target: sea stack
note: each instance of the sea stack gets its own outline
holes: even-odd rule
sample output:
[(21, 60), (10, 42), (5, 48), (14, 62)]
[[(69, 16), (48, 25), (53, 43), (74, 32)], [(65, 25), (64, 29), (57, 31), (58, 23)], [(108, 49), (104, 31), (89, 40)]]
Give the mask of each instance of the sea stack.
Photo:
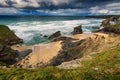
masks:
[(82, 25), (78, 25), (80, 26), (74, 27), (74, 31), (72, 32), (73, 36), (75, 34), (82, 34), (83, 33), (82, 29)]

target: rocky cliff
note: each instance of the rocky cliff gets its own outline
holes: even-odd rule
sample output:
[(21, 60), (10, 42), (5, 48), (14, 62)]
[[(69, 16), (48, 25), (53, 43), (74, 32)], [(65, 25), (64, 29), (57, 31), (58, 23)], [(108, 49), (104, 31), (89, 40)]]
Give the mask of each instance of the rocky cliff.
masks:
[(17, 51), (11, 49), (10, 46), (16, 44), (22, 43), (23, 42), (22, 39), (18, 38), (14, 33), (14, 32), (10, 30), (7, 26), (1, 25), (0, 26), (0, 62), (3, 62), (7, 64), (12, 64), (16, 62), (17, 61), (17, 57), (18, 57)]

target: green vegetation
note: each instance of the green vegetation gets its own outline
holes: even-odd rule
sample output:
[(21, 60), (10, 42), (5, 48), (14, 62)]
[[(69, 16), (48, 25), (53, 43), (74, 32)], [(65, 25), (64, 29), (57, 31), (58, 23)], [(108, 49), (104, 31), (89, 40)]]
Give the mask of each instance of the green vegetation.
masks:
[(3, 40), (8, 39), (14, 36), (15, 36), (14, 32), (10, 30), (7, 26), (3, 25), (0, 25), (0, 40)]
[(110, 32), (116, 33), (120, 33), (120, 24), (116, 24), (114, 25), (110, 25), (105, 27), (104, 30)]
[(4, 25), (0, 25), (0, 65), (5, 65), (6, 64), (7, 65), (15, 63), (17, 60), (15, 59), (19, 56), (15, 53), (17, 53), (17, 51), (11, 49), (10, 46), (16, 44), (22, 43), (22, 40), (15, 35), (13, 31), (11, 31), (8, 27)]
[(0, 25), (0, 44), (4, 44), (9, 45), (18, 44), (23, 42), (22, 39), (18, 38), (13, 31), (8, 28), (8, 27), (4, 25)]
[(120, 34), (120, 17), (116, 17), (114, 16), (109, 18), (108, 18), (103, 21), (101, 25), (104, 27), (104, 31), (107, 32), (111, 32), (119, 34), (118, 33)]
[(100, 53), (90, 55), (92, 56), (92, 59), (91, 60), (83, 61), (82, 60), (82, 64), (83, 66), (79, 68), (70, 70), (59, 69), (54, 67), (49, 67), (37, 69), (17, 69), (13, 68), (9, 69), (0, 69), (0, 80), (119, 80), (120, 78), (120, 45), (113, 47), (108, 50), (105, 51)]

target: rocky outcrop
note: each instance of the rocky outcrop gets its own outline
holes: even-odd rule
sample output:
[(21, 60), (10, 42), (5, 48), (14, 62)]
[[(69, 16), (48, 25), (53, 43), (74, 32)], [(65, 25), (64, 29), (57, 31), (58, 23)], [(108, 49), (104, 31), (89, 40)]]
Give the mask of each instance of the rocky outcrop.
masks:
[(1, 51), (3, 52), (0, 52), (0, 62), (3, 62), (9, 65), (10, 64), (14, 64), (16, 62), (19, 55), (18, 56), (17, 51), (13, 50), (9, 47), (3, 47), (5, 48)]
[(107, 35), (97, 34), (96, 34), (92, 37), (88, 37), (90, 38), (83, 39), (79, 41), (75, 42), (70, 41), (62, 44), (62, 50), (60, 50), (58, 55), (54, 58), (52, 59), (50, 65), (55, 66), (60, 65), (62, 62), (69, 61), (76, 59), (82, 58), (82, 57), (87, 55), (91, 53), (98, 52), (102, 50), (104, 50), (110, 47), (119, 43), (120, 43), (119, 41), (117, 42), (114, 41), (116, 38), (115, 39)]
[(105, 32), (111, 32), (115, 33), (120, 34), (120, 18), (118, 17), (110, 17), (112, 18), (108, 18), (103, 21), (101, 25), (104, 27), (103, 30)]
[(8, 27), (4, 25), (0, 25), (0, 44), (11, 45), (18, 44), (23, 42), (23, 40), (19, 38), (15, 35), (13, 31), (11, 31)]
[(18, 51), (19, 56), (19, 60), (23, 59), (31, 53), (32, 53), (32, 50), (30, 49), (26, 49), (26, 50), (19, 52)]
[(7, 26), (1, 25), (0, 26), (0, 62), (3, 62), (7, 64), (12, 64), (16, 62), (19, 55), (18, 56), (17, 51), (11, 49), (10, 46), (16, 44), (22, 43), (23, 41), (23, 40), (17, 37), (14, 33), (14, 32), (11, 31)]
[(50, 36), (49, 35), (49, 39), (53, 39), (61, 36), (61, 32), (59, 31), (58, 31), (54, 33)]
[(66, 69), (73, 69), (84, 66), (80, 63), (83, 61), (87, 61), (92, 59), (93, 58), (89, 55), (88, 55), (86, 56), (85, 56), (81, 58), (69, 61), (65, 62), (64, 62), (56, 67), (59, 67), (57, 68)]
[(75, 27), (73, 32), (71, 33), (74, 34), (81, 34), (82, 32), (82, 26), (81, 25), (76, 27)]

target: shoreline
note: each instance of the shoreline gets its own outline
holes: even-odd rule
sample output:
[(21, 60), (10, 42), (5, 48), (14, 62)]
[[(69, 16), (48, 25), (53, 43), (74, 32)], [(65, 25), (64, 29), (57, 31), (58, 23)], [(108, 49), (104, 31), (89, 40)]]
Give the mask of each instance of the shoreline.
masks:
[[(60, 50), (62, 49), (62, 42), (64, 41), (56, 41), (52, 42), (45, 44), (39, 44), (31, 46), (27, 46), (23, 45), (22, 46), (14, 45), (10, 47), (14, 50), (20, 51), (24, 51), (28, 49), (30, 49), (33, 51), (30, 53), (28, 53), (30, 54), (18, 62), (17, 61), (17, 65), (21, 65), (20, 68), (22, 65), (22, 68), (37, 68), (49, 63), (52, 59), (58, 55)], [(99, 33), (95, 33), (87, 34), (85, 33), (73, 35), (74, 36), (70, 37), (77, 40), (72, 40), (72, 42), (76, 42), (81, 40), (84, 39), (88, 38), (89, 37), (94, 37), (94, 34), (99, 34), (101, 35), (100, 31)]]
[[(34, 47), (39, 46), (44, 46), (42, 47), (46, 46), (56, 43), (62, 42), (62, 40), (58, 41), (51, 41), (47, 43), (42, 43), (28, 46), (26, 45), (19, 45), (19, 44), (11, 46), (12, 49), (20, 51), (23, 51), (27, 49), (32, 49), (33, 51)], [(71, 41), (74, 41), (72, 42), (76, 41), (90, 37), (94, 36), (92, 35), (96, 33), (83, 33), (81, 34), (77, 34), (69, 36), (71, 38), (76, 39)], [(66, 35), (66, 37), (67, 37), (67, 36)]]

